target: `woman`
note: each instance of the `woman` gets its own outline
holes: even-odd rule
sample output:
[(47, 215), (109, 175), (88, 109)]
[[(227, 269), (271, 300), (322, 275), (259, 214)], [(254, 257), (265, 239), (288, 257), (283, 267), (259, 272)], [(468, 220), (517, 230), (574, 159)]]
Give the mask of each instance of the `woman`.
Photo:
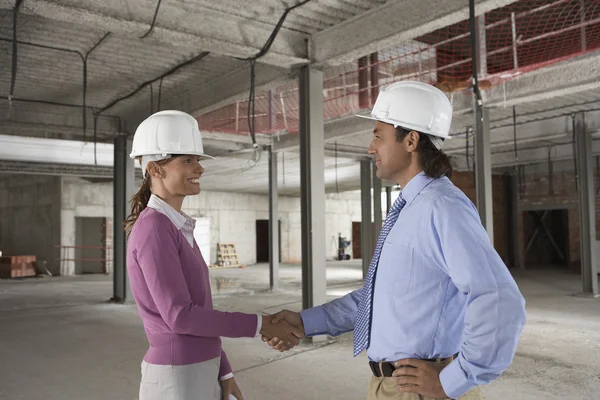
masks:
[(200, 159), (213, 158), (204, 154), (201, 135), (197, 122), (191, 115), (178, 111), (163, 111), (152, 115), (140, 124), (134, 136), (131, 158), (137, 158), (142, 166), (144, 179), (142, 187), (132, 199), (132, 212), (126, 222), (126, 229), (131, 228), (127, 251), (127, 266), (132, 292), (142, 319), (149, 344), (149, 348), (142, 363), (142, 377), (140, 387), (140, 400), (228, 400), (232, 394), (237, 400), (243, 400), (242, 394), (233, 377), (231, 367), (221, 346), (221, 337), (254, 337), (262, 335), (271, 338), (276, 336), (296, 345), (304, 332), (288, 324), (270, 324), (271, 317), (252, 314), (219, 312), (213, 309), (208, 268), (193, 237), (195, 221), (180, 210), (186, 196), (200, 194), (199, 179), (204, 170), (200, 163)]

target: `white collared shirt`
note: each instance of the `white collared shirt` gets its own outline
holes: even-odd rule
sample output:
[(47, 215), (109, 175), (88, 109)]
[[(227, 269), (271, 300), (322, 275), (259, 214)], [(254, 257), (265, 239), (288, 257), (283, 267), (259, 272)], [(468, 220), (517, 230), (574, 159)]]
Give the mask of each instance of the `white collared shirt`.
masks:
[(167, 216), (171, 222), (175, 225), (177, 229), (181, 231), (192, 248), (194, 248), (194, 232), (196, 220), (183, 213), (176, 210), (166, 202), (156, 195), (152, 194), (148, 202), (148, 207), (152, 208)]
[[(182, 212), (175, 210), (172, 206), (156, 195), (152, 194), (148, 202), (148, 207), (152, 208), (168, 217), (178, 230), (180, 230), (192, 248), (194, 248), (194, 232), (196, 221), (195, 219)], [(262, 327), (262, 315), (257, 314), (258, 321), (257, 326), (256, 337), (260, 336), (260, 331)], [(222, 381), (233, 377), (233, 374), (229, 374), (220, 378)]]

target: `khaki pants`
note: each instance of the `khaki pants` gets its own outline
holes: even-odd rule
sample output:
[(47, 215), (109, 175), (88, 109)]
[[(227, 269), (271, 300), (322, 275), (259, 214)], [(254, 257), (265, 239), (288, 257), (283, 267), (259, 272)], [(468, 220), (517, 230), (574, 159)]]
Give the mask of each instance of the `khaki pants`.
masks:
[[(397, 391), (396, 378), (390, 377), (377, 377), (373, 376), (369, 385), (367, 400), (448, 400), (448, 398), (440, 399), (434, 399), (413, 393), (406, 393)], [(457, 399), (458, 400), (485, 400), (478, 386)], [(431, 361), (440, 371), (453, 360), (447, 359), (445, 360), (440, 360), (436, 362)]]
[(179, 366), (149, 364), (142, 361), (141, 370), (142, 374), (140, 386), (139, 399), (142, 400), (221, 400), (222, 396), (218, 376), (220, 365), (220, 357), (215, 359), (195, 364)]

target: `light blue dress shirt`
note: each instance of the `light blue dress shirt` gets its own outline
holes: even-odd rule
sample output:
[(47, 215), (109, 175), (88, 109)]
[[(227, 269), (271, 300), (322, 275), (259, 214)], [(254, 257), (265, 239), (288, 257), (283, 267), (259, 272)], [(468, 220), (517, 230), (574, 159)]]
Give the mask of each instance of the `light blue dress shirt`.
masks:
[[(512, 362), (526, 317), (525, 302), (513, 278), (491, 243), (475, 206), (448, 178), (432, 179), (421, 172), (406, 185), (401, 194), (407, 202), (384, 243), (375, 278), (371, 339), (367, 354), (371, 361), (394, 361), (406, 358), (444, 358), (460, 353), (440, 374), (440, 381), (447, 395), (456, 399), (477, 385), (489, 383), (499, 376)], [(328, 334), (336, 336), (354, 329), (361, 289), (328, 303), (301, 312), (306, 335)]]

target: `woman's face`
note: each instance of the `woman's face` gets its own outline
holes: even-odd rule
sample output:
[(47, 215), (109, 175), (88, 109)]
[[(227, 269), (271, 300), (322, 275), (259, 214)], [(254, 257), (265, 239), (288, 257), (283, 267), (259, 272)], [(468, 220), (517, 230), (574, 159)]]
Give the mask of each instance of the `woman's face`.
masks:
[(152, 171), (153, 181), (160, 180), (162, 188), (167, 191), (169, 195), (177, 197), (183, 197), (191, 195), (196, 195), (200, 193), (200, 187), (199, 180), (204, 171), (203, 167), (200, 164), (200, 158), (195, 155), (182, 155), (173, 158), (167, 163), (160, 165), (156, 165), (157, 170)]

